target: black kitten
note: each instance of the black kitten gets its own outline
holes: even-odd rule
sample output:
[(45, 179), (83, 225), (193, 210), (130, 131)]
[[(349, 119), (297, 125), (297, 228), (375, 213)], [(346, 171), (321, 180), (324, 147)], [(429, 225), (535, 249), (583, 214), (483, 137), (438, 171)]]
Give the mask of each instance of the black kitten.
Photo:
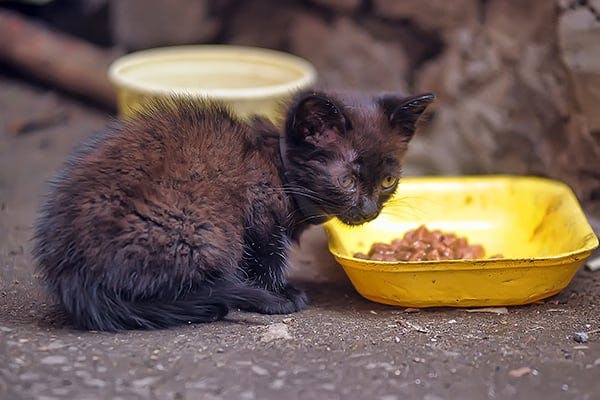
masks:
[(124, 122), (89, 141), (71, 156), (61, 172), (56, 176), (36, 226), (34, 255), (50, 292), (56, 296), (76, 328), (100, 330), (155, 329), (184, 323), (213, 321), (223, 318), (232, 306), (263, 313), (290, 313), (306, 307), (305, 294), (286, 283), (285, 273), (289, 246), (306, 227), (336, 216), (348, 224), (360, 224), (374, 219), (396, 188), (401, 170), (401, 161), (420, 115), (435, 96), (429, 94), (406, 98), (392, 96), (358, 97), (311, 92), (298, 94), (290, 106), (283, 136), (269, 123), (259, 118), (247, 123), (237, 119), (221, 105), (177, 99), (157, 103), (135, 120)]

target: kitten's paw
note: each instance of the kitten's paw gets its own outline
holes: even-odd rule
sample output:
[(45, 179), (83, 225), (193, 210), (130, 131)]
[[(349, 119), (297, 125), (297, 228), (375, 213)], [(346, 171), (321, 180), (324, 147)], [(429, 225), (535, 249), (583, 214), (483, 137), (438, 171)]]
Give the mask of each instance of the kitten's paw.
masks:
[(308, 298), (306, 294), (303, 290), (297, 288), (289, 284), (288, 284), (282, 289), (281, 294), (283, 295), (293, 303), (294, 309), (293, 311), (298, 311), (302, 310), (307, 307), (308, 302)]
[(265, 291), (270, 298), (268, 300), (264, 297), (257, 301), (247, 302), (237, 305), (242, 309), (249, 311), (252, 311), (264, 314), (290, 314), (301, 310), (305, 308), (308, 301), (305, 292), (288, 284), (276, 293)]
[(305, 308), (308, 302), (308, 299), (304, 291), (296, 288), (290, 284), (286, 284), (276, 295), (282, 300), (266, 305), (263, 309), (257, 311), (267, 314), (287, 314), (299, 311)]

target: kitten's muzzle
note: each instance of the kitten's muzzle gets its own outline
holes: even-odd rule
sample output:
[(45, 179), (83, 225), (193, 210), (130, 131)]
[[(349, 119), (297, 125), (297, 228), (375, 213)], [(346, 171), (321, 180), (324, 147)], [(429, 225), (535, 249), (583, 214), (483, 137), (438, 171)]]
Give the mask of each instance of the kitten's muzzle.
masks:
[(353, 209), (347, 216), (339, 217), (346, 223), (352, 225), (360, 225), (373, 220), (379, 215), (380, 209), (376, 202), (366, 201), (358, 208)]

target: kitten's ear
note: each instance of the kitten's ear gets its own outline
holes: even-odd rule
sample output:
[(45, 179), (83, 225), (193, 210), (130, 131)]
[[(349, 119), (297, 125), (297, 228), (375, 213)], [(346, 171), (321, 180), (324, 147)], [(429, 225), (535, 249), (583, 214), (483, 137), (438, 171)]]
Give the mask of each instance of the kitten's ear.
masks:
[(429, 93), (404, 98), (392, 96), (385, 96), (379, 99), (380, 103), (389, 119), (391, 126), (400, 130), (400, 133), (407, 137), (408, 141), (414, 134), (416, 129), (417, 123), (419, 119), (430, 103), (434, 101), (436, 95)]
[(344, 134), (349, 127), (349, 122), (332, 99), (321, 93), (311, 92), (300, 96), (292, 106), (289, 112), (286, 124), (287, 134), (296, 140), (310, 143), (316, 146), (326, 146), (330, 143), (337, 140), (340, 136)]

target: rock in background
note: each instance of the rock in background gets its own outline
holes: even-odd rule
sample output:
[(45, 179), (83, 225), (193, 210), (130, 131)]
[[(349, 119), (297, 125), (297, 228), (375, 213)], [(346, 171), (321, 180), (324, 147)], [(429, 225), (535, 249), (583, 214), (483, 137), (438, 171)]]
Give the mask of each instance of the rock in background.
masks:
[(570, 87), (574, 96), (569, 99), (569, 121), (564, 132), (566, 147), (556, 149), (561, 156), (562, 178), (568, 182), (572, 182), (591, 214), (595, 216), (597, 225), (600, 217), (600, 24), (600, 0), (588, 1), (586, 6), (572, 0), (561, 2), (561, 9), (558, 25), (559, 46), (561, 58), (567, 70)]
[[(591, 70), (572, 69), (573, 63), (564, 62), (565, 55), (572, 59), (575, 45), (584, 44), (577, 51), (589, 56), (592, 45), (598, 50), (598, 30), (588, 17), (585, 24), (575, 20), (571, 33), (576, 32), (577, 38), (565, 39), (564, 20), (574, 21), (570, 14), (590, 14), (591, 7), (576, 5), (564, 9), (546, 0), (519, 1), (515, 0), (490, 0), (482, 7), (478, 19), (451, 28), (449, 23), (439, 25), (444, 34), (445, 48), (440, 56), (429, 61), (416, 75), (416, 91), (432, 90), (439, 95), (438, 109), (433, 123), (411, 154), (411, 160), (430, 172), (439, 173), (509, 173), (542, 175), (564, 180), (573, 186), (582, 201), (597, 215), (600, 210), (600, 140), (598, 127), (594, 127), (594, 98), (583, 90), (577, 91), (578, 86), (590, 92), (599, 91), (598, 77), (600, 54), (588, 59), (596, 61), (596, 66), (585, 64)], [(586, 105), (590, 112), (586, 115)]]
[(119, 46), (128, 49), (139, 49), (159, 46), (205, 42), (209, 42), (214, 39), (221, 28), (221, 20), (212, 13), (224, 1), (169, 0), (119, 0), (111, 2), (111, 25), (114, 42)]
[[(589, 213), (600, 220), (600, 115), (597, 111), (600, 101), (600, 0), (306, 0), (259, 0), (253, 1), (231, 0), (84, 0), (80, 9), (89, 10), (109, 9), (104, 14), (110, 44), (125, 50), (186, 43), (228, 43), (268, 47), (295, 53), (313, 62), (320, 74), (320, 85), (327, 87), (414, 92), (434, 91), (438, 98), (431, 121), (415, 139), (408, 157), (406, 170), (408, 174), (458, 174), (507, 173), (540, 175), (562, 180), (571, 185)], [(38, 14), (51, 23), (58, 19), (47, 11)], [(55, 0), (53, 5), (68, 3), (75, 0)], [(70, 30), (62, 23), (60, 29)]]

